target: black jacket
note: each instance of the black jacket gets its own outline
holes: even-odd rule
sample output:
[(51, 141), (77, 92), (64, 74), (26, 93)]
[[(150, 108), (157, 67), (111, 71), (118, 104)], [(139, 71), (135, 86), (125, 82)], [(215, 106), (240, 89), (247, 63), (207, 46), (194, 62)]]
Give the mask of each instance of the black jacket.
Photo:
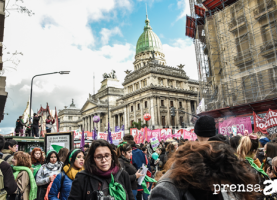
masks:
[(7, 194), (14, 194), (14, 193), (17, 189), (17, 184), (14, 178), (12, 169), (11, 167), (7, 162), (3, 161), (2, 161), (0, 165), (0, 168), (4, 176), (4, 188), (7, 192)]
[(117, 159), (119, 160), (120, 165), (129, 175), (131, 183), (131, 186), (132, 190), (137, 190), (137, 184), (136, 177), (135, 173), (137, 172), (136, 168), (129, 162), (128, 162), (121, 158)]
[(17, 130), (23, 129), (23, 125), (24, 127), (25, 125), (22, 121), (21, 119), (17, 119), (16, 124), (16, 130)]
[[(104, 183), (103, 181), (107, 181), (109, 185), (110, 179), (103, 179), (97, 176), (95, 176), (84, 171), (82, 171), (77, 174), (72, 184), (71, 190), (69, 195), (68, 200), (91, 200), (93, 191), (97, 191), (99, 186), (99, 182), (102, 185), (100, 189), (101, 190)], [(134, 200), (134, 199), (131, 187), (130, 178), (128, 174), (124, 169), (119, 177), (119, 182), (124, 188), (126, 192), (126, 200)]]
[(39, 121), (41, 117), (42, 116), (37, 116), (39, 117), (34, 117), (33, 120), (33, 126), (38, 126), (39, 125)]

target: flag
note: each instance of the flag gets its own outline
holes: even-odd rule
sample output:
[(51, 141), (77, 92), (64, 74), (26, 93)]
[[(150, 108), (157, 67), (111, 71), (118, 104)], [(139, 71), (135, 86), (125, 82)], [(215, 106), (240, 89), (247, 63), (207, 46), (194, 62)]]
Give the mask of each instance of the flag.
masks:
[(112, 138), (110, 128), (109, 122), (108, 124), (108, 135), (107, 139), (110, 144), (112, 144)]
[(84, 150), (83, 148), (85, 144), (84, 131), (83, 129), (82, 134), (80, 146), (81, 149)]
[(63, 146), (53, 144), (51, 145), (54, 150), (58, 153), (59, 153), (60, 149), (64, 148), (63, 147)]
[(94, 132), (93, 136), (93, 140), (97, 140), (97, 132), (95, 126), (94, 129), (93, 134)]
[(119, 132), (120, 130), (120, 126), (115, 126), (115, 132)]

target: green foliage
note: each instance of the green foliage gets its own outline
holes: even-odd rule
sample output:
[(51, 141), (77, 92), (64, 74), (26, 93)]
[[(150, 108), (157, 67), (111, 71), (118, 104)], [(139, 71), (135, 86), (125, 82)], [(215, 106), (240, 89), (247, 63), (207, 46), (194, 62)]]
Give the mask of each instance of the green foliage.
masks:
[(146, 124), (142, 124), (140, 120), (139, 122), (133, 122), (132, 126), (130, 128), (129, 126), (129, 131), (130, 133), (130, 129), (133, 128), (137, 128), (139, 131), (141, 128), (148, 127), (148, 125)]

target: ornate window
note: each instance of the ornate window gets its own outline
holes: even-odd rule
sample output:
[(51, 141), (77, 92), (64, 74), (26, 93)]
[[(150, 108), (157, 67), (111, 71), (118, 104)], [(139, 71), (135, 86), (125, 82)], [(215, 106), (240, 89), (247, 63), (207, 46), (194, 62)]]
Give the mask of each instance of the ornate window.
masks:
[(131, 112), (133, 112), (133, 106), (131, 106)]
[(179, 102), (179, 107), (182, 108), (182, 102)]
[(147, 108), (147, 101), (145, 101), (145, 108)]
[(161, 106), (164, 106), (164, 100), (161, 100)]
[(68, 116), (68, 120), (72, 120), (72, 116)]
[(138, 109), (139, 111), (140, 109), (140, 104), (137, 105)]

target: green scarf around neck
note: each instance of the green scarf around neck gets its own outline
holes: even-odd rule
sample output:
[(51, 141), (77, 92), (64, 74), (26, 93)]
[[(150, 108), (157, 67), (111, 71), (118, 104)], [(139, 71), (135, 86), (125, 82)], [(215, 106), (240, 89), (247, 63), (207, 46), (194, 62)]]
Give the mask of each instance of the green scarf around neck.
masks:
[(114, 182), (114, 178), (112, 172), (111, 174), (111, 182), (109, 184), (109, 192), (111, 196), (115, 198), (115, 200), (126, 200), (126, 195), (125, 191), (123, 187), (120, 183), (116, 182)]
[(30, 181), (30, 185), (29, 200), (33, 200), (37, 198), (37, 186), (35, 181), (34, 176), (32, 172), (28, 167), (20, 166), (13, 166), (14, 173), (13, 174), (15, 179), (17, 178), (18, 174), (22, 171), (26, 171), (28, 173)]
[(262, 174), (268, 177), (269, 176), (265, 173), (263, 169), (259, 168), (254, 162), (253, 158), (247, 157), (244, 158), (250, 163), (250, 164), (253, 168)]
[(32, 165), (33, 170), (34, 168), (33, 173), (34, 178), (42, 165), (41, 164), (35, 165), (32, 164)]

